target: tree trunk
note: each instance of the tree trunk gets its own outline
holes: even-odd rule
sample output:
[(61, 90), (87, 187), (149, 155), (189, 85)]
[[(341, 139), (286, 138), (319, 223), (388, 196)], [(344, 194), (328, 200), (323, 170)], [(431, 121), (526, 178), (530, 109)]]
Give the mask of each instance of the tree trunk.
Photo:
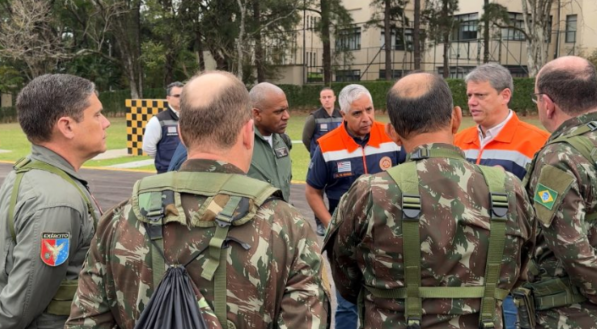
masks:
[(247, 2), (246, 0), (243, 4), (243, 0), (236, 0), (239, 6), (240, 14), (240, 18), (239, 33), (236, 46), (237, 48), (237, 76), (239, 80), (243, 81), (243, 65), (244, 59), (243, 48), (244, 44), (245, 24), (245, 18)]
[(548, 43), (547, 45), (545, 33), (546, 32), (552, 5), (555, 0), (522, 0), (522, 4), (524, 24), (524, 29), (526, 33), (527, 53), (527, 64), (529, 73), (529, 77), (535, 77), (538, 72), (547, 61)]
[[(443, 71), (442, 73), (444, 78), (449, 78), (450, 73), (449, 62), (450, 38), (450, 29), (444, 28), (442, 33), (443, 41)], [(448, 5), (449, 0), (442, 0), (441, 22), (447, 22), (449, 19), (449, 14), (450, 16)]]
[(421, 60), (420, 37), (420, 26), (421, 4), (421, 0), (414, 0), (414, 29), (413, 33), (414, 63), (414, 70), (421, 70)]
[(392, 80), (392, 56), (391, 23), (390, 17), (391, 15), (391, 0), (384, 0), (385, 4), (384, 13), (384, 38), (385, 46), (384, 44), (385, 50), (385, 80)]
[[(486, 14), (488, 13), (484, 13), (485, 18), (484, 19), (483, 38), (484, 42), (484, 46), (483, 63), (488, 63), (489, 61), (489, 44), (490, 40), (489, 25), (489, 15)], [(489, 0), (484, 0), (484, 10), (486, 9), (489, 4)]]
[(330, 26), (330, 0), (320, 0), (321, 14), (321, 32), (323, 47), (323, 61), (324, 81), (324, 85), (329, 86), (331, 83), (332, 72), (331, 53)]
[(200, 72), (205, 70), (205, 64), (203, 44), (201, 30), (200, 28), (197, 28), (195, 35), (196, 50), (198, 63)]
[(266, 79), (266, 75), (264, 55), (262, 40), (261, 29), (261, 23), (260, 19), (261, 15), (260, 6), (259, 0), (253, 0), (253, 13), (257, 31), (254, 35), (255, 43), (255, 60), (254, 62), (257, 73), (257, 79), (258, 83), (264, 82)]

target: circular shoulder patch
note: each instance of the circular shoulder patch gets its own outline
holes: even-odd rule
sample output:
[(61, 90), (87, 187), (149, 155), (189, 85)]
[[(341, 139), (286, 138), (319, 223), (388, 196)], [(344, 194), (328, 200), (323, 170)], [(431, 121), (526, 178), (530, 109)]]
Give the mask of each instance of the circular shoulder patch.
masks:
[(388, 156), (386, 156), (382, 158), (379, 163), (380, 168), (385, 171), (386, 170), (391, 168), (392, 166), (392, 162), (390, 157)]

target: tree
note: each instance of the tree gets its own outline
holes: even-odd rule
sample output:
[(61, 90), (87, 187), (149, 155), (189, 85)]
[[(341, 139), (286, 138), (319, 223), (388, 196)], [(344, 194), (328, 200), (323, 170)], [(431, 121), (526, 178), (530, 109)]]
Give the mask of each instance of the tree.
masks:
[(143, 0), (94, 0), (93, 4), (97, 12), (97, 16), (104, 24), (113, 37), (114, 43), (114, 52), (119, 64), (121, 65), (130, 89), (131, 98), (135, 99), (143, 97), (143, 73), (141, 57), (141, 8)]
[[(366, 27), (375, 26), (384, 30), (385, 70), (385, 80), (392, 80), (392, 39), (393, 32), (399, 33), (397, 21), (399, 24), (402, 35), (402, 39), (404, 42), (404, 27), (409, 24), (405, 17), (404, 12), (408, 0), (371, 0), (371, 7), (381, 7), (384, 9), (383, 16), (377, 11), (375, 11), (370, 20), (366, 23)], [(404, 51), (407, 50), (405, 46)]]
[(291, 37), (300, 20), (300, 16), (294, 0), (252, 0), (252, 15), (250, 15), (249, 29), (250, 31), (248, 36), (254, 48), (253, 64), (257, 72), (257, 81), (262, 82), (269, 78), (276, 76), (277, 72), (276, 65), (281, 64), (283, 57), (287, 55), (287, 50), (293, 40)]
[[(317, 0), (308, 2), (305, 0), (304, 4), (305, 8), (299, 8), (300, 10), (304, 9), (308, 11), (317, 13), (321, 16), (321, 20), (317, 25), (317, 32), (323, 44), (323, 51), (322, 60), (325, 85), (330, 85), (332, 77), (332, 64), (331, 41), (332, 30), (336, 36), (344, 29), (350, 27), (353, 21), (351, 16), (343, 5), (341, 0)], [(319, 2), (319, 10), (315, 9), (317, 6), (317, 2)]]
[(507, 28), (516, 30), (522, 33), (525, 37), (527, 48), (527, 65), (530, 77), (534, 77), (543, 65), (547, 63), (548, 59), (548, 41), (550, 36), (548, 35), (551, 10), (553, 3), (558, 0), (522, 0), (522, 11), (524, 24), (522, 29), (516, 26), (512, 25), (509, 19), (506, 7), (496, 3), (491, 3), (486, 6), (486, 13), (494, 26), (501, 28)]
[(59, 33), (55, 28), (56, 23), (52, 15), (50, 2), (38, 0), (16, 0), (10, 2), (10, 16), (7, 20), (0, 22), (0, 56), (24, 63), (27, 69), (24, 73), (30, 79), (54, 70), (60, 60), (71, 58), (67, 45), (68, 35)]
[(426, 9), (423, 14), (428, 24), (428, 34), (430, 39), (436, 44), (443, 44), (443, 78), (449, 78), (449, 52), (451, 44), (450, 38), (450, 34), (458, 23), (458, 20), (454, 18), (454, 14), (458, 9), (458, 0), (429, 0)]
[(413, 36), (414, 68), (416, 70), (421, 70), (421, 51), (420, 32), (420, 28), (421, 6), (421, 0), (414, 0), (414, 27)]

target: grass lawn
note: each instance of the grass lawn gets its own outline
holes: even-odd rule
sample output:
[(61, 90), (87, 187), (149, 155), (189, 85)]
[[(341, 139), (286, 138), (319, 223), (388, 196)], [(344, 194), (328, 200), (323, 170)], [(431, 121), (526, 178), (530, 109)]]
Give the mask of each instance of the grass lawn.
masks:
[[(302, 143), (302, 133), (303, 125), (308, 114), (304, 113), (291, 113), (291, 117), (286, 131), (293, 141), (299, 141), (299, 143), (294, 144), (291, 153), (293, 176), (293, 180), (298, 182), (305, 180), (309, 162), (309, 153)], [(17, 122), (8, 124), (0, 124), (0, 149), (12, 151), (5, 153), (0, 153), (0, 160), (9, 161), (15, 161), (26, 155), (30, 152), (30, 145)], [(107, 145), (108, 149), (121, 149), (126, 148), (126, 120), (122, 117), (109, 118), (111, 125), (107, 131)], [(91, 160), (86, 162), (85, 166), (92, 167), (103, 167), (130, 162), (151, 159), (146, 156), (127, 156), (118, 158), (103, 160)], [(542, 128), (542, 127), (537, 117), (521, 117), (522, 120)], [(470, 117), (464, 117), (461, 129), (475, 125)], [(389, 122), (389, 118), (385, 114), (377, 113), (376, 120), (383, 122)], [(153, 165), (136, 168), (136, 169), (154, 171)]]

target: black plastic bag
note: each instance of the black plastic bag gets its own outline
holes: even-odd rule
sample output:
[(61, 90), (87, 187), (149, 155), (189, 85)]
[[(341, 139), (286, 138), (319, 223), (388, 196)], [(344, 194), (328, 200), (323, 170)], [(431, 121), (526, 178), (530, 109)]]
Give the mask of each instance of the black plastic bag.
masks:
[(191, 281), (184, 266), (169, 266), (167, 271), (146, 307), (144, 309), (134, 329), (207, 329), (208, 327), (200, 311)]

